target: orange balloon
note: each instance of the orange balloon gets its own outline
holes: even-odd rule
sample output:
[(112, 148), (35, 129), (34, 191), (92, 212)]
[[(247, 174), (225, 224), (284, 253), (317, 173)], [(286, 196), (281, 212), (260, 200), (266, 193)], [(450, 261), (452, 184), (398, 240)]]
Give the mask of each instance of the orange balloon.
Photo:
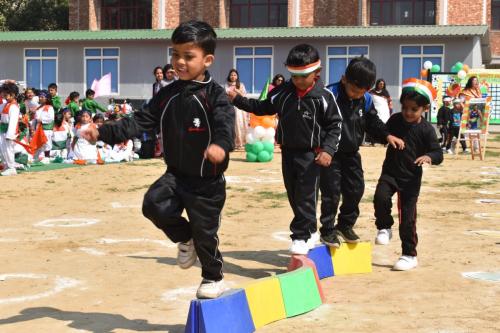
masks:
[(252, 114), (250, 116), (250, 127), (254, 128), (258, 126), (261, 126), (261, 122), (260, 117), (256, 116)]
[(470, 69), (468, 65), (464, 64), (462, 68), (462, 70), (464, 70), (467, 74)]
[(267, 128), (274, 127), (275, 124), (274, 117), (270, 116), (267, 116), (262, 119), (261, 123), (264, 128)]
[(420, 73), (420, 75), (422, 78), (426, 78), (428, 74), (428, 70), (426, 69), (422, 69)]

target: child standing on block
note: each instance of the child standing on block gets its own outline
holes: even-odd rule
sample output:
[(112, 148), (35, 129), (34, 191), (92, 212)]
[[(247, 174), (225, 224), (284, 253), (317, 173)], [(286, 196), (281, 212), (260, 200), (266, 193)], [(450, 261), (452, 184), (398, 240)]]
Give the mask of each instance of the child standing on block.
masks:
[(418, 240), (416, 230), (417, 202), (421, 185), (422, 171), (422, 165), (426, 163), (436, 165), (441, 163), (443, 159), (443, 154), (434, 129), (430, 123), (421, 115), (429, 110), (431, 101), (436, 98), (436, 91), (429, 82), (416, 79), (409, 79), (403, 82), (403, 88), (400, 100), (402, 107), (402, 112), (393, 115), (387, 123), (387, 129), (391, 134), (404, 140), (406, 147), (402, 150), (395, 149), (391, 146), (388, 147), (382, 170), (375, 193), (374, 200), (375, 215), (378, 232), (375, 242), (381, 245), (388, 244), (392, 236), (391, 228), (394, 223), (391, 213), (392, 203), (391, 199), (394, 193), (398, 192), (399, 233), (402, 244), (402, 255), (393, 267), (394, 270), (408, 270), (417, 267), (417, 253), (416, 248)]
[[(222, 271), (223, 265), (222, 257), (218, 248), (219, 240), (217, 233), (226, 196), (224, 172), (228, 168), (229, 152), (233, 148), (234, 138), (234, 108), (230, 105), (223, 87), (214, 81), (207, 70), (213, 63), (216, 44), (216, 35), (212, 27), (205, 22), (189, 21), (179, 25), (172, 34), (173, 50), (172, 63), (178, 75), (179, 79), (159, 91), (144, 110), (136, 113), (130, 118), (104, 125), (97, 130), (89, 130), (86, 137), (93, 141), (101, 140), (109, 144), (119, 143), (138, 136), (144, 132), (159, 131), (163, 140), (164, 158), (168, 167), (166, 173), (153, 184), (145, 195), (143, 205), (143, 214), (165, 233), (169, 239), (178, 244), (178, 265), (184, 269), (191, 267), (199, 257), (201, 263), (203, 279), (197, 293), (197, 298), (216, 298), (225, 290)], [(180, 215), (185, 209), (190, 221)]]
[(317, 79), (321, 70), (321, 63), (318, 52), (315, 48), (307, 44), (296, 45), (289, 53), (286, 62), (287, 69), (291, 74), (291, 80), (273, 89), (268, 95), (267, 100), (248, 99), (230, 90), (228, 94), (234, 105), (242, 110), (259, 115), (269, 115), (278, 114), (277, 141), (281, 145), (282, 153), (282, 171), (289, 202), (294, 214), (290, 225), (292, 244), (289, 251), (293, 254), (305, 255), (315, 245), (313, 235), (316, 230), (316, 212), (319, 177), (321, 167), (328, 167), (338, 147), (342, 123), (342, 118), (333, 94), (322, 85)]
[[(328, 86), (336, 98), (342, 117), (342, 131), (339, 148), (330, 167), (321, 169), (320, 181), (321, 197), (320, 240), (325, 244), (336, 248), (340, 247), (340, 236), (348, 243), (357, 243), (360, 239), (353, 229), (359, 215), (359, 204), (364, 192), (364, 178), (359, 148), (363, 141), (365, 131), (374, 139), (380, 142), (387, 141), (390, 145), (402, 149), (404, 142), (387, 132), (385, 125), (378, 116), (371, 97), (368, 92), (375, 82), (376, 74), (375, 64), (365, 57), (357, 57), (350, 61), (340, 82)], [(340, 207), (336, 226), (335, 221), (341, 198), (342, 202)]]

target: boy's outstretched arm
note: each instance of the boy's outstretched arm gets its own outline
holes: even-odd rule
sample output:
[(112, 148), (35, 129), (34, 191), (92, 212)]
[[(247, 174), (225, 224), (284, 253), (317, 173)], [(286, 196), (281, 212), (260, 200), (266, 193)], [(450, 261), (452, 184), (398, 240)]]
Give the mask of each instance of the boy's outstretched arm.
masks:
[(322, 130), (326, 132), (321, 144), (322, 151), (327, 153), (332, 157), (337, 150), (339, 145), (342, 128), (342, 117), (338, 106), (333, 95), (329, 94), (329, 98), (323, 98), (324, 108), (325, 112), (320, 124), (322, 126)]
[[(387, 143), (396, 149), (403, 150), (405, 145), (403, 140), (395, 136), (391, 135), (386, 126), (378, 116), (378, 112), (372, 103), (370, 110), (366, 111), (366, 130), (371, 137), (375, 138), (379, 142), (383, 143)], [(389, 118), (388, 122), (391, 120)]]
[[(437, 136), (433, 128), (429, 126), (423, 135), (426, 139), (426, 154), (418, 158), (415, 163), (420, 165), (423, 163), (429, 163), (433, 165), (438, 165), (442, 163), (443, 159), (443, 152), (437, 138)], [(430, 161), (426, 159), (421, 163), (417, 163), (422, 157), (426, 157), (430, 158)]]
[(234, 107), (230, 104), (223, 87), (217, 87), (214, 92), (211, 105), (213, 106), (214, 136), (212, 143), (207, 149), (204, 156), (209, 159), (211, 162), (216, 164), (222, 162), (227, 154), (234, 148), (234, 137), (235, 115)]
[(136, 112), (133, 116), (134, 117), (126, 118), (116, 122), (105, 124), (98, 129), (90, 128), (82, 133), (82, 137), (91, 142), (99, 140), (109, 144), (115, 144), (123, 142), (134, 137), (138, 137), (144, 132), (159, 128), (161, 115), (161, 106), (165, 98), (165, 94), (157, 94), (140, 112)]
[(277, 95), (279, 88), (275, 88), (268, 96), (266, 100), (262, 100), (247, 98), (240, 95), (232, 91), (228, 92), (228, 97), (231, 102), (238, 108), (244, 111), (252, 113), (259, 116), (268, 115), (272, 115), (277, 113), (277, 109), (275, 107), (273, 103), (274, 99), (271, 97)]

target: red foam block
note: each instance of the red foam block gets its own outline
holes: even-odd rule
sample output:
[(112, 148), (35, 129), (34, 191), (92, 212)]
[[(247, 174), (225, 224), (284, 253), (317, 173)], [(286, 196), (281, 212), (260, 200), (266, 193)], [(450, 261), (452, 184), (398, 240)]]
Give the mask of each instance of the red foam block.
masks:
[(319, 277), (317, 271), (316, 266), (314, 262), (303, 255), (292, 255), (291, 258), (290, 262), (287, 268), (288, 271), (292, 271), (302, 267), (311, 267), (314, 273), (318, 289), (322, 302), (324, 303), (326, 302), (326, 298), (324, 294), (321, 286)]

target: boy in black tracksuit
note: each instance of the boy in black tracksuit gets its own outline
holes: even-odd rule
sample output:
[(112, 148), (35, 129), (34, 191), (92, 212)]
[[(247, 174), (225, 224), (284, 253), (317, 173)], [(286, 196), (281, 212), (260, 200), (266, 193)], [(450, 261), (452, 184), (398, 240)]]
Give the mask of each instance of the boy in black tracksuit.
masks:
[(278, 114), (277, 141), (281, 146), (282, 152), (282, 170), (285, 186), (294, 217), (290, 224), (292, 243), (290, 250), (292, 254), (307, 254), (310, 248), (314, 247), (314, 240), (310, 237), (316, 230), (316, 213), (318, 178), (321, 166), (328, 166), (331, 162), (331, 158), (337, 150), (341, 128), (341, 117), (334, 97), (331, 92), (324, 88), (321, 82), (317, 81), (317, 76), (321, 70), (319, 55), (315, 48), (306, 44), (302, 44), (295, 47), (290, 51), (286, 62), (287, 68), (291, 73), (291, 80), (272, 90), (265, 101), (248, 99), (236, 94), (228, 93), (235, 106), (243, 110), (259, 115), (267, 115)]
[(382, 245), (388, 244), (392, 236), (391, 228), (394, 223), (391, 213), (392, 202), (391, 198), (396, 191), (398, 195), (399, 225), (399, 233), (402, 244), (402, 255), (394, 266), (393, 270), (408, 270), (417, 266), (417, 257), (416, 247), (418, 240), (416, 229), (417, 202), (421, 185), (422, 171), (421, 165), (425, 163), (434, 164), (440, 164), (443, 159), (443, 154), (434, 129), (431, 124), (422, 117), (423, 112), (429, 111), (431, 101), (435, 95), (435, 90), (429, 82), (410, 78), (403, 83), (403, 90), (400, 100), (402, 107), (402, 112), (393, 115), (387, 122), (387, 128), (390, 133), (404, 140), (405, 144), (404, 150), (397, 150), (392, 147), (388, 147), (381, 174), (377, 186), (374, 198), (376, 225), (378, 230), (376, 243)]
[[(375, 82), (376, 74), (376, 67), (368, 58), (360, 57), (351, 60), (341, 81), (328, 87), (336, 97), (337, 103), (342, 115), (342, 131), (339, 148), (330, 167), (321, 169), (320, 183), (321, 195), (321, 214), (320, 221), (322, 225), (320, 229), (320, 238), (323, 243), (336, 248), (340, 247), (340, 235), (346, 242), (353, 243), (359, 242), (359, 238), (352, 229), (359, 215), (359, 204), (364, 192), (364, 179), (359, 148), (363, 140), (365, 130), (375, 139), (380, 142), (386, 141), (392, 145), (402, 146), (402, 141), (391, 135), (386, 131), (384, 123), (380, 120), (374, 107), (369, 93), (367, 92)], [(336, 216), (341, 196), (342, 196), (342, 203), (338, 217), (338, 224), (334, 226)]]
[[(165, 162), (168, 166), (166, 173), (151, 186), (145, 195), (143, 205), (143, 214), (165, 233), (169, 239), (178, 244), (178, 263), (181, 268), (190, 268), (199, 257), (201, 263), (203, 280), (197, 292), (197, 298), (214, 298), (220, 295), (224, 290), (222, 269), (223, 263), (221, 254), (218, 249), (219, 240), (217, 234), (220, 223), (220, 216), (225, 200), (225, 180), (223, 174), (229, 164), (229, 151), (233, 149), (234, 135), (234, 109), (230, 104), (223, 88), (211, 78), (206, 70), (213, 62), (216, 39), (214, 30), (206, 22), (190, 21), (179, 25), (172, 34), (173, 50), (172, 62), (179, 76), (179, 80), (161, 89), (149, 103), (149, 107), (131, 118), (100, 127), (98, 131), (98, 138), (110, 144), (117, 143), (155, 129), (159, 129), (163, 142)], [(181, 214), (186, 209), (189, 223)], [(96, 133), (90, 133), (88, 138), (97, 139)]]
[(452, 106), (452, 98), (448, 96), (443, 96), (443, 104), (437, 113), (437, 126), (441, 135), (441, 147), (444, 148), (446, 147), (448, 136), (448, 129), (450, 125), (452, 118), (451, 112)]

